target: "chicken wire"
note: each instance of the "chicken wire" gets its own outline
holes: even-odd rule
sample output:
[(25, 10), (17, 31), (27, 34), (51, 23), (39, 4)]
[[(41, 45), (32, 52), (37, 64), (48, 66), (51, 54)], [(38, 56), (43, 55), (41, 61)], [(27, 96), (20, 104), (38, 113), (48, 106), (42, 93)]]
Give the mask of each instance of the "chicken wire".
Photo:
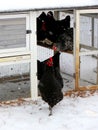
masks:
[[(98, 84), (98, 62), (97, 55), (94, 54), (90, 55), (88, 53), (88, 56), (85, 52), (86, 55), (82, 56), (80, 56), (80, 86), (89, 86)], [(98, 19), (95, 18), (94, 21), (94, 33), (92, 29), (93, 29), (92, 26), (93, 26), (92, 23), (92, 17), (80, 16), (80, 42), (81, 44), (94, 48), (92, 47), (98, 48), (98, 35), (97, 37), (98, 31)], [(81, 48), (81, 50), (79, 51), (92, 52), (93, 49), (89, 50), (91, 49)]]
[(90, 17), (80, 16), (80, 43), (82, 44), (91, 46), (91, 30), (92, 32), (91, 27), (91, 18)]
[(98, 84), (98, 60), (94, 57), (91, 55), (89, 56), (81, 56), (80, 59), (80, 86), (85, 86), (83, 85), (87, 86), (94, 85)]

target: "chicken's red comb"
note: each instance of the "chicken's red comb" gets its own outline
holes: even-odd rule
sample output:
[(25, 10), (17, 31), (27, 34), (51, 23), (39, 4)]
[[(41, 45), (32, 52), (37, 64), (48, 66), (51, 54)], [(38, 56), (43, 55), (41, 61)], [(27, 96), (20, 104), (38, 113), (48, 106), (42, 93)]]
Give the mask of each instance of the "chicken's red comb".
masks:
[(55, 46), (54, 46), (51, 48), (55, 51), (57, 51), (57, 47)]
[(53, 58), (51, 56), (46, 63), (48, 66), (53, 66)]

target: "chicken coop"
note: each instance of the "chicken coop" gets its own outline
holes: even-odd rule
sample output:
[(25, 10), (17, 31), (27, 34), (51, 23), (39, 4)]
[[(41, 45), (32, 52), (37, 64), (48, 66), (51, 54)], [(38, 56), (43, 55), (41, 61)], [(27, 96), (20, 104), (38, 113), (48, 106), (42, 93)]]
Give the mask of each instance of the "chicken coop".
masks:
[[(98, 41), (97, 34), (97, 25), (98, 27), (97, 14), (98, 12), (97, 8), (93, 8), (85, 7), (87, 8), (75, 9), (76, 10), (72, 9), (73, 10), (65, 9), (55, 11), (54, 9), (54, 14), (56, 19), (61, 19), (66, 16), (69, 15), (70, 15), (71, 19), (70, 24), (70, 28), (73, 28), (73, 50), (68, 49), (66, 50), (61, 50), (60, 68), (62, 75), (65, 80), (65, 86), (67, 85), (67, 81), (70, 82), (69, 84), (68, 82), (68, 87), (71, 86), (71, 87), (67, 89), (77, 90), (94, 90), (98, 89), (97, 84), (97, 44), (97, 39)], [(42, 46), (44, 46), (43, 44)], [(72, 78), (69, 78), (70, 77)], [(67, 80), (66, 79), (67, 77)]]
[[(98, 89), (98, 35), (97, 37), (98, 31), (98, 4), (94, 3), (94, 2), (89, 5), (87, 3), (79, 6), (76, 4), (68, 6), (67, 4), (55, 7), (49, 6), (41, 7), (37, 7), (35, 4), (35, 7), (31, 7), (31, 3), (29, 9), (28, 7), (24, 8), (24, 7), (16, 9), (17, 8), (9, 9), (5, 9), (0, 11), (0, 63), (1, 71), (3, 66), (8, 66), (12, 64), (16, 65), (20, 63), (24, 66), (24, 64), (28, 64), (26, 67), (30, 73), (30, 88), (31, 98), (35, 100), (38, 96), (37, 77), (37, 60), (38, 58), (42, 61), (52, 56), (57, 52), (52, 49), (51, 43), (48, 39), (44, 39), (48, 41), (38, 41), (37, 38), (37, 17), (43, 12), (48, 13), (46, 12), (52, 11), (54, 15), (54, 18), (59, 21), (65, 17), (69, 15), (71, 19), (70, 22), (70, 28), (72, 28), (73, 29), (72, 34), (72, 41), (71, 43), (73, 47), (70, 51), (70, 49), (61, 49), (59, 50), (61, 54), (60, 59), (60, 70), (62, 73), (62, 75), (65, 80), (65, 88), (69, 81), (69, 77), (71, 77), (70, 84), (68, 85), (73, 87), (67, 89), (78, 90), (94, 90)], [(69, 40), (68, 43), (70, 44)], [(53, 41), (52, 44), (54, 44)]]

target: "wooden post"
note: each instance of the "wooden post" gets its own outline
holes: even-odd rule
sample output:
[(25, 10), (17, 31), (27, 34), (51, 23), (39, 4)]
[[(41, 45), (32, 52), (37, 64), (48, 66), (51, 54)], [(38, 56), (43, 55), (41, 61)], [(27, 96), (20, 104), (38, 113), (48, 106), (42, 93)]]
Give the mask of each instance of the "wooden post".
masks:
[(54, 11), (54, 18), (57, 20), (59, 20), (59, 11)]
[(38, 95), (37, 84), (37, 47), (36, 32), (36, 12), (30, 11), (30, 15), (29, 13), (30, 19), (30, 31), (31, 29), (30, 38), (30, 48), (31, 56), (30, 71), (30, 76), (31, 90), (31, 98), (34, 100), (36, 100)]
[[(98, 58), (95, 60), (97, 60), (97, 67), (96, 67), (97, 79), (96, 83), (98, 86)], [(97, 50), (98, 48), (98, 37), (97, 39)], [(98, 24), (97, 26), (97, 35), (98, 33)], [(98, 57), (98, 53), (97, 56)]]
[(91, 20), (92, 31), (91, 32), (92, 44), (93, 48), (94, 46), (94, 17), (92, 17)]
[[(75, 13), (75, 24), (76, 22), (75, 29), (75, 90), (94, 90), (98, 89), (98, 82), (97, 85), (92, 85), (88, 87), (89, 86), (81, 86), (80, 88), (79, 81), (79, 56), (85, 55), (83, 56), (88, 55), (94, 55), (94, 54), (98, 55), (98, 51), (95, 47), (95, 50), (93, 46), (93, 49), (90, 49), (91, 47), (90, 46), (86, 48), (89, 48), (90, 50), (91, 51), (83, 52), (79, 52), (79, 31), (80, 33), (79, 28), (79, 18), (80, 14), (87, 14), (85, 15), (89, 14), (87, 15), (91, 14), (89, 15), (97, 13), (98, 15), (98, 9), (88, 9), (86, 10), (76, 10)], [(94, 40), (94, 39), (93, 35), (95, 34), (92, 34), (92, 44)], [(97, 72), (98, 70), (98, 61), (97, 63)], [(98, 79), (98, 71), (97, 73), (97, 81)], [(93, 29), (94, 27), (92, 22), (92, 24)], [(84, 44), (83, 46), (85, 46)]]
[(79, 30), (79, 23), (80, 25), (79, 20), (79, 11), (78, 10), (74, 10), (75, 19), (75, 23), (74, 27), (75, 25), (74, 30), (74, 50), (75, 64), (75, 90), (78, 90), (79, 88), (79, 69), (80, 65), (79, 60), (79, 37), (80, 39), (79, 35), (80, 31)]
[[(57, 20), (59, 20), (59, 11), (54, 11), (54, 18)], [(58, 65), (59, 63), (59, 68), (58, 68), (60, 72), (60, 60), (59, 62)], [(54, 56), (57, 52), (59, 51), (54, 51)], [(60, 58), (59, 57), (59, 59), (60, 59)]]

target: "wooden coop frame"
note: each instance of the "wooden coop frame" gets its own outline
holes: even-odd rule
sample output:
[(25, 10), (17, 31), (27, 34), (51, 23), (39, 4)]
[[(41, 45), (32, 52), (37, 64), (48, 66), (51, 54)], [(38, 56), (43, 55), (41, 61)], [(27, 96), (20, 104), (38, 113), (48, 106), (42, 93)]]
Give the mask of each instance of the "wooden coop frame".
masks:
[(37, 53), (36, 36), (36, 12), (34, 11), (27, 11), (15, 12), (11, 11), (13, 12), (7, 12), (1, 13), (0, 18), (0, 19), (4, 19), (7, 20), (5, 19), (18, 18), (26, 18), (26, 31), (30, 32), (28, 33), (26, 33), (26, 46), (24, 47), (17, 48), (17, 47), (10, 49), (12, 48), (7, 49), (3, 48), (5, 49), (0, 49), (0, 66), (5, 65), (15, 64), (20, 63), (30, 63), (30, 81), (31, 97), (33, 100), (37, 99), (37, 92), (38, 94), (37, 89)]
[[(80, 76), (80, 57), (82, 56), (91, 55), (98, 54), (98, 49), (93, 46), (94, 44), (94, 17), (97, 18), (98, 18), (98, 9), (85, 9), (83, 10), (75, 10), (75, 30), (74, 41), (75, 49), (74, 51), (75, 55), (74, 53), (75, 59), (75, 88), (76, 92), (78, 90), (97, 90), (98, 88), (98, 84), (96, 85), (84, 86), (80, 86), (79, 82)], [(79, 19), (80, 15), (82, 15), (87, 16), (92, 18), (92, 46), (89, 46), (80, 44), (80, 24)], [(80, 52), (80, 48), (82, 47), (90, 51), (87, 52)]]
[[(63, 52), (72, 54), (74, 58), (74, 66), (75, 72), (73, 76), (75, 80), (74, 89), (75, 91), (79, 91), (83, 90), (81, 91), (90, 90), (94, 90), (98, 89), (98, 85), (81, 86), (80, 86), (79, 82), (80, 78), (80, 56), (87, 55), (98, 54), (98, 49), (94, 47), (94, 17), (97, 18), (98, 18), (98, 16), (96, 16), (96, 14), (98, 15), (98, 11), (97, 7), (96, 9), (85, 9), (87, 8), (83, 9), (83, 8), (81, 9), (73, 9), (71, 10), (67, 9), (59, 10), (54, 12), (56, 18), (58, 19), (59, 18), (59, 14), (60, 10), (62, 12), (69, 13), (74, 15), (74, 39), (73, 43), (74, 41), (74, 46), (73, 51), (63, 51)], [(91, 34), (92, 40), (92, 46), (84, 45), (80, 43), (80, 17), (81, 13), (84, 16), (91, 17), (92, 19), (92, 36)], [(80, 48), (83, 48), (89, 50), (88, 52), (80, 52)], [(43, 45), (39, 43), (39, 45), (43, 46)], [(46, 46), (44, 45), (44, 47), (48, 47)]]
[[(30, 82), (31, 94), (31, 98), (34, 100), (36, 100), (38, 96), (37, 81), (37, 48), (36, 31), (36, 23), (37, 11), (40, 11), (38, 10), (26, 10), (22, 11), (18, 11), (14, 12), (10, 11), (11, 12), (6, 12), (0, 13), (0, 19), (13, 18), (18, 18), (25, 17), (26, 19), (26, 29), (30, 33), (26, 34), (26, 47), (21, 48), (7, 49), (0, 49), (0, 66), (5, 65), (21, 63), (30, 63)], [(87, 48), (91, 51), (87, 53), (83, 52), (80, 52), (80, 44), (79, 35), (80, 37), (79, 31), (80, 27), (79, 22), (79, 18), (80, 14), (86, 15), (89, 14), (94, 14), (98, 13), (98, 7), (91, 9), (91, 7), (87, 9), (86, 10), (86, 7), (81, 9), (77, 8), (62, 8), (54, 9), (56, 8), (50, 9), (44, 9), (47, 10), (52, 10), (56, 12), (62, 11), (69, 12), (73, 13), (74, 17), (74, 47), (73, 52), (66, 52), (64, 53), (69, 53), (73, 54), (74, 58), (74, 64), (75, 72), (74, 76), (75, 80), (75, 90), (87, 90), (98, 89), (98, 85), (92, 86), (89, 87), (85, 86), (80, 87), (79, 82), (79, 74), (80, 60), (80, 56), (83, 55), (94, 54), (98, 54), (98, 50), (94, 49), (93, 47), (83, 46), (81, 45), (82, 47)], [(92, 42), (93, 40), (93, 32), (92, 34)], [(39, 10), (41, 11), (45, 10), (43, 9)]]

